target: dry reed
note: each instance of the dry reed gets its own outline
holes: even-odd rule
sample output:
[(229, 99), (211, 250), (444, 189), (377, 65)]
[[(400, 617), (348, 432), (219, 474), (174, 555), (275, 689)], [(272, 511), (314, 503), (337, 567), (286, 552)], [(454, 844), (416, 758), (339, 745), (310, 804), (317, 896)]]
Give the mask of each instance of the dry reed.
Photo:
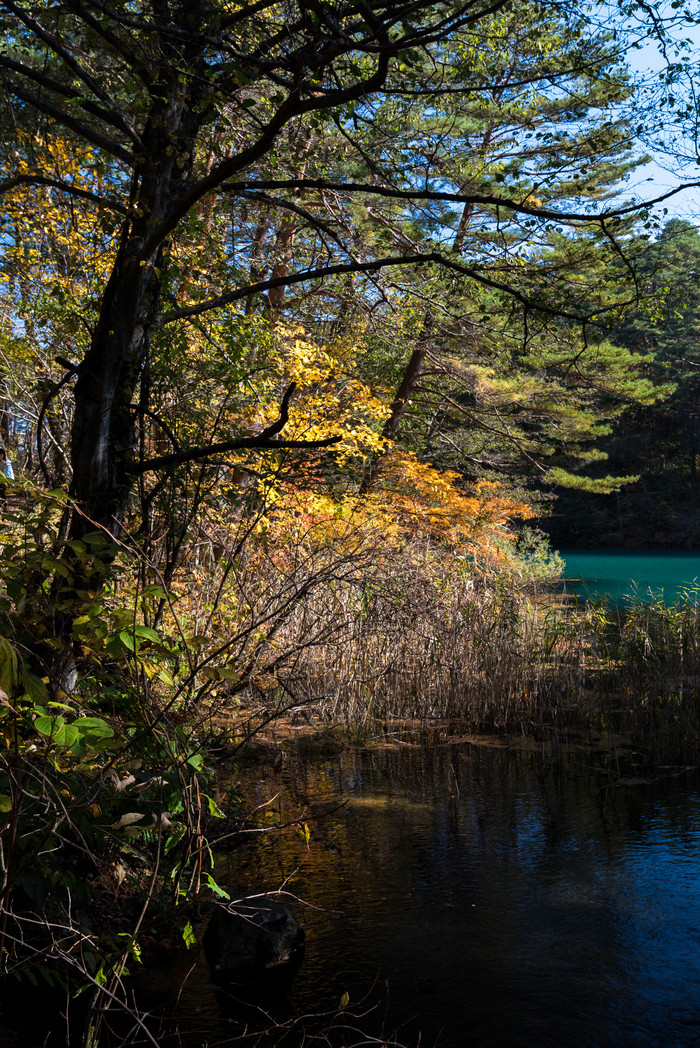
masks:
[[(361, 732), (390, 727), (401, 721), (451, 721), (462, 730), (530, 734), (583, 728), (643, 735), (680, 732), (685, 744), (698, 738), (698, 685), (700, 681), (700, 610), (693, 598), (671, 606), (634, 601), (623, 609), (604, 604), (568, 603), (532, 593), (512, 576), (463, 569), (426, 558), (421, 562), (403, 557), (397, 564), (385, 557), (382, 572), (316, 588), (293, 610), (276, 636), (277, 646), (297, 653), (275, 680), (302, 705), (311, 706), (321, 718)], [(315, 640), (308, 644), (310, 622), (315, 624)], [(269, 701), (273, 701), (275, 685), (267, 688)]]
[[(268, 721), (278, 710), (311, 710), (311, 716), (362, 733), (396, 728), (397, 722), (452, 722), (460, 731), (538, 735), (584, 729), (649, 737), (653, 734), (679, 738), (684, 751), (697, 748), (700, 671), (700, 608), (697, 591), (673, 605), (632, 600), (623, 606), (572, 601), (525, 578), (512, 563), (483, 564), (425, 545), (397, 545), (364, 528), (348, 528), (331, 539), (325, 525), (302, 530), (295, 540), (283, 531), (268, 542), (225, 551), (205, 574), (227, 573), (229, 623), (238, 623), (228, 651), (240, 682), (234, 693)], [(192, 581), (201, 597), (200, 581)]]

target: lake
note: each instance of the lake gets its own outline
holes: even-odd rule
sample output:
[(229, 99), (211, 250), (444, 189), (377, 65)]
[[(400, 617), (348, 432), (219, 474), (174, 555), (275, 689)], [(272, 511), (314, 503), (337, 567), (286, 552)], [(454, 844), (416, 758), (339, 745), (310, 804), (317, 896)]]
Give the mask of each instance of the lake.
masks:
[[(280, 774), (258, 769), (255, 780), (242, 783), (250, 803), (267, 803), (269, 815), (284, 823), (302, 813), (309, 829), (308, 843), (298, 827), (259, 838), (217, 861), (217, 879), (252, 892), (285, 888), (287, 902), (303, 922), (307, 937), (306, 956), (287, 997), (266, 1003), (264, 1044), (385, 1044), (482, 1048), (685, 1048), (700, 1044), (700, 785), (697, 768), (664, 767), (653, 774), (616, 754), (517, 752), (465, 744), (348, 750), (329, 759), (287, 760)], [(213, 989), (202, 957), (184, 960), (178, 1043), (186, 1046), (240, 1043), (254, 1043), (255, 1017), (229, 993)], [(350, 1004), (327, 1036), (317, 1034), (314, 1013), (337, 1010), (346, 993)]]
[[(667, 602), (679, 599), (685, 591), (700, 586), (700, 552), (682, 551), (595, 549), (564, 549), (559, 551), (566, 564), (564, 575), (568, 592), (572, 589), (580, 596), (594, 599), (608, 594), (614, 601), (633, 595), (649, 600), (662, 594)], [(700, 592), (696, 589), (693, 600), (700, 600)]]

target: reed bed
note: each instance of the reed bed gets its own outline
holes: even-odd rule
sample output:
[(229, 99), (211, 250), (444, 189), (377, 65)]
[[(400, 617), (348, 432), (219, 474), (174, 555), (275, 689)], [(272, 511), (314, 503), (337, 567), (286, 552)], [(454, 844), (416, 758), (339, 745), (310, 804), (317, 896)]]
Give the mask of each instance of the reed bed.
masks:
[[(570, 602), (534, 589), (513, 573), (484, 570), (426, 557), (393, 562), (388, 557), (374, 574), (318, 586), (292, 611), (276, 635), (276, 646), (296, 653), (266, 692), (271, 703), (281, 680), (285, 693), (324, 719), (361, 733), (405, 721), (452, 722), (460, 730), (538, 735), (572, 729), (622, 733), (649, 742), (655, 735), (675, 738), (685, 753), (699, 748), (700, 606), (696, 592), (674, 605), (636, 600), (625, 606)], [(314, 643), (305, 643), (310, 622), (317, 625)]]

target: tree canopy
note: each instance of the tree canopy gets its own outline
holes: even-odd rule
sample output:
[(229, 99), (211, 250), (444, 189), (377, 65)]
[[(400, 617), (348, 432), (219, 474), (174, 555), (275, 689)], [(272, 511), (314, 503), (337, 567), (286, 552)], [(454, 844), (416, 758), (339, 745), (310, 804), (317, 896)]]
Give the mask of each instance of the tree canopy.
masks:
[[(609, 198), (635, 161), (629, 83), (615, 33), (599, 28), (584, 7), (549, 2), (529, 4), (527, 15), (505, 0), (432, 4), (250, 4), (71, 3), (4, 3), (1, 65), (6, 98), (3, 174), (5, 275), (14, 312), (23, 296), (24, 333), (60, 347), (62, 374), (49, 358), (40, 396), (42, 424), (58, 448), (77, 508), (72, 534), (80, 536), (87, 518), (117, 533), (137, 477), (245, 446), (283, 447), (286, 400), (278, 427), (241, 436), (222, 415), (205, 445), (175, 447), (150, 397), (160, 365), (173, 366), (172, 346), (198, 340), (215, 347), (230, 339), (230, 321), (264, 297), (265, 309), (289, 308), (283, 294), (294, 290), (303, 321), (318, 328), (359, 309), (369, 316), (403, 296), (415, 302), (438, 295), (443, 310), (467, 296), (474, 304), (458, 309), (463, 327), (480, 328), (474, 313), (518, 312), (526, 352), (533, 333), (566, 317), (586, 331), (630, 297), (628, 280), (596, 293), (606, 247), (615, 254), (626, 208)], [(62, 449), (51, 399), (72, 384), (63, 424), (71, 433)], [(145, 453), (142, 433), (152, 424), (170, 446), (159, 454)]]

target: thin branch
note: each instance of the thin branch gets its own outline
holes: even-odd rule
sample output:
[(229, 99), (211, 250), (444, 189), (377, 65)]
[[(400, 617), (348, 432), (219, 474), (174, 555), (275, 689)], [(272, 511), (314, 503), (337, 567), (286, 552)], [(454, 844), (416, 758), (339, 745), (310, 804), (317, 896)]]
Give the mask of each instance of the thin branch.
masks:
[(132, 467), (131, 472), (139, 475), (149, 471), (171, 469), (187, 462), (196, 461), (215, 454), (225, 454), (235, 450), (246, 449), (273, 450), (298, 449), (316, 449), (329, 447), (341, 441), (343, 436), (337, 435), (332, 437), (316, 440), (271, 440), (263, 441), (258, 437), (245, 438), (203, 446), (196, 446), (182, 452), (149, 459)]
[[(10, 0), (5, 0), (6, 7), (29, 29), (35, 33), (39, 39), (43, 40), (66, 65), (86, 86), (99, 99), (109, 108), (105, 111), (86, 100), (79, 103), (86, 109), (124, 132), (133, 142), (137, 148), (142, 147), (142, 141), (138, 133), (131, 125), (106, 92), (94, 78), (65, 47), (62, 41), (49, 32), (37, 21)], [(75, 89), (65, 88), (53, 80), (54, 88), (71, 98), (75, 93)], [(30, 67), (25, 67), (25, 75), (32, 76), (33, 72)]]
[[(522, 441), (513, 434), (506, 428), (497, 428), (486, 423), (483, 419), (466, 409), (451, 397), (441, 393), (442, 402), (448, 404), (481, 429), (494, 434), (513, 444), (523, 457), (544, 474), (545, 468), (524, 449)], [(421, 387), (417, 387), (417, 391), (423, 391)], [(441, 439), (447, 435), (440, 433)]]
[(120, 202), (104, 198), (99, 195), (72, 185), (61, 180), (44, 176), (26, 174), (13, 177), (0, 184), (0, 195), (10, 191), (20, 185), (30, 185), (45, 186), (56, 189), (69, 195), (95, 203), (107, 209), (126, 215), (128, 211)]
[(45, 462), (42, 445), (42, 438), (43, 422), (51, 402), (61, 389), (75, 374), (75, 369), (71, 369), (56, 383), (50, 387), (43, 399), (37, 422), (37, 451), (41, 470), (47, 485), (52, 486), (52, 479), (49, 475)]
[(290, 211), (306, 220), (310, 225), (324, 233), (342, 248), (346, 248), (337, 233), (327, 224), (302, 207), (290, 201), (270, 196), (263, 192), (250, 191), (244, 194), (245, 199), (267, 203), (275, 207)]
[[(470, 268), (439, 252), (432, 251), (385, 257), (366, 262), (339, 263), (263, 281), (233, 290), (217, 297), (172, 311), (163, 318), (165, 323), (198, 315), (268, 290), (334, 275), (353, 273), (371, 273), (388, 267), (434, 263), (468, 277), (488, 288), (503, 292), (518, 301), (529, 309), (579, 323), (583, 321), (591, 322), (592, 315), (578, 314), (533, 300), (518, 290), (474, 268)], [(594, 313), (600, 314), (610, 309), (619, 308), (620, 302), (603, 309), (599, 308)]]
[(29, 105), (51, 117), (59, 123), (82, 136), (88, 141), (109, 154), (131, 166), (134, 161), (133, 155), (126, 149), (118, 143), (97, 132), (87, 124), (63, 111), (62, 109), (14, 83), (6, 80), (5, 82), (6, 90)]
[[(304, 81), (300, 78), (297, 87), (263, 128), (256, 142), (236, 156), (222, 161), (204, 178), (192, 186), (176, 200), (169, 214), (144, 242), (139, 255), (139, 260), (149, 260), (182, 219), (203, 196), (220, 186), (225, 180), (256, 162), (268, 153), (282, 129), (294, 118), (309, 112), (320, 111), (361, 99), (370, 94), (385, 82), (389, 66), (389, 58), (384, 56), (380, 60), (374, 73), (365, 80), (359, 81), (349, 88), (335, 91), (321, 97), (313, 96), (303, 99), (298, 95)], [(324, 64), (320, 57), (314, 67), (320, 67)], [(267, 188), (263, 186), (250, 185), (250, 189)]]
[(316, 189), (355, 194), (360, 193), (400, 200), (468, 203), (492, 207), (502, 207), (511, 211), (549, 220), (592, 224), (633, 213), (663, 202), (681, 191), (700, 186), (700, 180), (685, 183), (648, 201), (607, 209), (601, 213), (563, 212), (528, 204), (527, 199), (519, 201), (503, 197), (459, 192), (433, 191), (427, 189), (415, 190), (405, 190), (370, 183), (334, 182), (322, 179), (299, 178), (295, 179), (279, 179), (253, 180), (241, 182), (223, 182), (217, 187), (224, 192), (240, 192), (252, 190)]
[(275, 439), (277, 433), (281, 431), (289, 420), (289, 403), (297, 384), (291, 383), (283, 396), (278, 419), (259, 434), (251, 437), (219, 442), (203, 446), (196, 446), (166, 455), (155, 457), (134, 465), (133, 470), (137, 475), (156, 470), (172, 469), (182, 464), (207, 458), (213, 455), (223, 454), (244, 448), (266, 450), (302, 449), (315, 449), (329, 447), (342, 440), (342, 436), (338, 435), (317, 440), (297, 440)]
[[(88, 25), (107, 43), (125, 60), (129, 68), (133, 69), (147, 87), (152, 85), (153, 80), (144, 61), (135, 60), (135, 54), (137, 47), (134, 37), (129, 33), (129, 42), (132, 46), (131, 50), (96, 17), (86, 10), (85, 5), (76, 0), (66, 0), (66, 6), (80, 17)], [(100, 5), (92, 4), (100, 10), (105, 11)]]

